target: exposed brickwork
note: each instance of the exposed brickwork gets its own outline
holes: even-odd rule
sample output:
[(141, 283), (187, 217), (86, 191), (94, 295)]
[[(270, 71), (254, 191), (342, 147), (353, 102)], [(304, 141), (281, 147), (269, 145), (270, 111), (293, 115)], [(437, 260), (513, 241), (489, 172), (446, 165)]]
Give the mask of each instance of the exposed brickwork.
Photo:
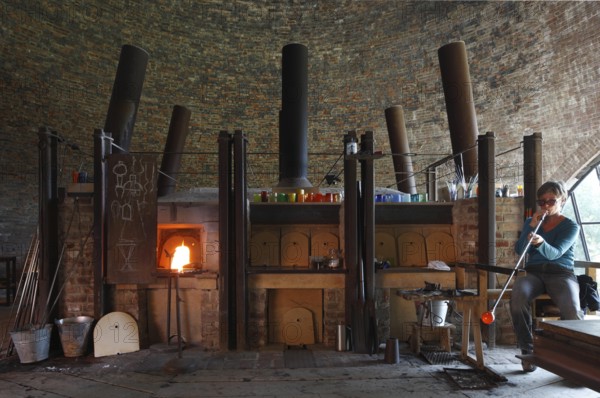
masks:
[[(377, 149), (390, 152), (383, 110), (392, 105), (403, 105), (411, 150), (421, 155), (414, 157), (416, 171), (440, 158), (451, 150), (436, 51), (441, 45), (462, 39), (467, 45), (479, 130), (496, 132), (498, 153), (520, 146), (523, 135), (540, 130), (544, 137), (544, 178), (569, 178), (600, 151), (597, 134), (600, 123), (600, 28), (600, 2), (501, 2), (295, 1), (250, 2), (246, 1), (147, 3), (109, 1), (30, 2), (6, 1), (0, 5), (3, 55), (0, 71), (0, 183), (0, 255), (17, 255), (21, 265), (38, 222), (37, 127), (47, 124), (80, 149), (60, 144), (59, 183), (64, 187), (74, 169), (92, 170), (92, 132), (103, 126), (122, 44), (138, 45), (151, 53), (131, 149), (137, 151), (162, 152), (174, 103), (192, 109), (191, 130), (185, 150), (196, 154), (184, 156), (179, 188), (216, 185), (217, 166), (216, 153), (218, 131), (242, 128), (248, 135), (250, 155), (249, 182), (252, 186), (272, 186), (279, 176), (277, 155), (264, 155), (277, 147), (281, 88), (280, 67), (281, 47), (294, 40), (309, 47), (309, 178), (316, 184), (335, 162), (341, 150), (342, 135), (349, 129), (374, 130)], [(65, 314), (89, 313), (84, 276), (66, 287)], [(499, 182), (514, 185), (521, 179), (522, 151), (514, 151), (498, 158)], [(497, 234), (499, 263), (513, 264), (509, 243), (518, 230), (517, 213), (502, 221), (503, 229)], [(468, 262), (476, 252), (476, 225), (463, 225), (455, 231), (460, 239), (459, 260)], [(392, 162), (387, 158), (376, 163), (377, 186), (393, 185)], [(68, 258), (76, 252), (76, 240), (69, 247)], [(417, 176), (418, 185), (425, 179)]]
[(345, 289), (324, 289), (324, 301), (323, 305), (324, 315), (324, 329), (323, 344), (327, 346), (335, 346), (336, 341), (337, 325), (344, 324), (345, 314)]
[(93, 287), (94, 276), (93, 260), (93, 245), (94, 241), (91, 232), (93, 224), (93, 205), (90, 199), (68, 198), (60, 207), (59, 219), (60, 225), (60, 238), (59, 243), (64, 249), (58, 269), (60, 277), (54, 289), (54, 293), (61, 295), (57, 308), (59, 317), (94, 316)]
[(212, 350), (216, 350), (220, 348), (219, 337), (219, 295), (217, 290), (211, 290), (207, 289), (201, 291), (201, 300), (199, 314), (201, 318), (202, 325), (201, 338), (203, 348)]
[[(104, 124), (121, 45), (134, 44), (148, 50), (150, 57), (131, 150), (162, 152), (174, 103), (191, 108), (191, 130), (185, 151), (203, 153), (185, 156), (179, 188), (216, 185), (216, 156), (204, 152), (216, 152), (218, 130), (242, 128), (248, 135), (250, 152), (272, 152), (278, 141), (278, 113), (281, 99), (280, 59), (282, 46), (295, 40), (309, 47), (309, 142), (310, 155), (309, 178), (316, 183), (330, 169), (341, 150), (341, 136), (349, 129), (374, 129), (377, 149), (389, 150), (383, 109), (392, 105), (403, 105), (411, 151), (421, 154), (448, 154), (450, 145), (436, 49), (449, 42), (462, 39), (467, 45), (479, 130), (497, 133), (499, 152), (518, 147), (523, 135), (540, 130), (544, 135), (544, 176), (567, 179), (598, 152), (599, 102), (600, 2), (400, 2), (392, 1), (215, 2), (211, 1), (144, 4), (112, 1), (78, 2), (4, 2), (0, 7), (3, 49), (0, 90), (1, 181), (3, 188), (0, 210), (0, 241), (2, 254), (16, 253), (21, 259), (35, 229), (37, 210), (37, 128), (47, 124), (81, 148), (80, 152), (61, 145), (61, 184), (68, 180), (72, 169), (91, 170), (92, 132)], [(251, 156), (252, 173), (249, 182), (255, 186), (275, 184), (278, 174), (278, 156)], [(520, 174), (521, 150), (499, 157), (499, 176), (504, 183), (516, 184)], [(393, 185), (392, 160), (376, 161), (378, 185)], [(424, 155), (414, 157), (416, 171), (442, 156)]]
[[(523, 197), (517, 198), (496, 198), (496, 265), (502, 267), (513, 269), (519, 259), (514, 250), (514, 245), (523, 224)], [(479, 245), (478, 238), (478, 205), (477, 198), (457, 201), (453, 209), (453, 215), (456, 245), (459, 250), (458, 261), (473, 263), (477, 262)], [(508, 300), (501, 300), (496, 310), (496, 342), (502, 344), (511, 344), (515, 343), (508, 305)], [(508, 275), (496, 273), (496, 288), (502, 288), (506, 283)], [(467, 286), (473, 288), (477, 287), (476, 274), (467, 274)]]
[(249, 336), (248, 338), (250, 347), (253, 348), (261, 347), (266, 345), (268, 341), (268, 319), (267, 314), (268, 300), (267, 289), (251, 289), (248, 291), (249, 303), (248, 312)]

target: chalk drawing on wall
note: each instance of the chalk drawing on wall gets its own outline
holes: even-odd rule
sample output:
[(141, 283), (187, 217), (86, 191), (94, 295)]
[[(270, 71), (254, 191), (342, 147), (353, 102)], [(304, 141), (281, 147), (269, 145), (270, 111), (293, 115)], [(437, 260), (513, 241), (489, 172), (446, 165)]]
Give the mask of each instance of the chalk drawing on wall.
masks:
[(156, 159), (150, 156), (123, 154), (111, 155), (108, 168), (107, 211), (109, 216), (108, 229), (108, 273), (120, 281), (119, 283), (139, 282), (140, 273), (148, 273), (148, 263), (154, 267), (156, 242), (156, 182), (157, 178)]

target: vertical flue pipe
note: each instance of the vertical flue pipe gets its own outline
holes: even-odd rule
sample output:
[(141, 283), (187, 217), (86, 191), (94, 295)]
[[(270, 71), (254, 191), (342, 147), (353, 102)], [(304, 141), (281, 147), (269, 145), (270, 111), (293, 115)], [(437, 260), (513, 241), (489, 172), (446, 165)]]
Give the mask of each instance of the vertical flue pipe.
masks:
[(409, 154), (410, 153), (402, 106), (396, 105), (386, 109), (385, 114), (393, 162), (397, 185), (397, 189), (405, 193), (416, 194), (417, 192), (413, 170), (412, 161)]
[(117, 153), (128, 153), (130, 145), (139, 104), (148, 60), (148, 53), (143, 49), (130, 45), (124, 45), (121, 50), (119, 61), (108, 110), (104, 128), (104, 131), (112, 134), (115, 143), (118, 147), (112, 152)]
[(189, 124), (191, 111), (183, 106), (175, 105), (173, 109), (166, 143), (161, 165), (161, 173), (158, 177), (157, 188), (157, 196), (161, 197), (174, 192), (176, 187), (177, 179), (181, 164), (182, 154), (185, 145), (185, 141), (189, 130)]
[(307, 136), (308, 132), (308, 48), (301, 44), (293, 43), (283, 47), (282, 54), (282, 106), (279, 116), (279, 168), (280, 174), (278, 187), (313, 187), (307, 178), (308, 162)]
[(478, 131), (475, 108), (473, 98), (472, 87), (465, 43), (459, 41), (442, 46), (438, 51), (439, 60), (451, 140), (453, 154), (457, 155), (455, 159), (456, 168), (461, 167), (466, 179), (476, 174), (478, 169), (477, 150), (476, 146)]

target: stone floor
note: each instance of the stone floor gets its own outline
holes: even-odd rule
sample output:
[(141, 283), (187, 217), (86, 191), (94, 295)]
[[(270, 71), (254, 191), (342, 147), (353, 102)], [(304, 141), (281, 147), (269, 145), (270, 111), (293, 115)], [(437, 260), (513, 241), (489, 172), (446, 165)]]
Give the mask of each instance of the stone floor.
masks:
[[(385, 347), (376, 355), (358, 354), (351, 352), (337, 352), (331, 348), (317, 345), (308, 347), (310, 361), (289, 362), (283, 345), (274, 345), (258, 351), (209, 352), (189, 346), (182, 350), (180, 359), (175, 346), (158, 345), (132, 353), (95, 358), (92, 354), (74, 358), (65, 358), (60, 347), (53, 347), (48, 359), (32, 364), (21, 364), (16, 353), (8, 357), (2, 353), (0, 360), (0, 397), (75, 397), (96, 398), (119, 397), (367, 397), (508, 397), (525, 396), (532, 398), (600, 397), (600, 393), (577, 385), (541, 368), (530, 374), (522, 371), (516, 348), (499, 346), (484, 351), (485, 365), (490, 372), (507, 380), (493, 383), (480, 372), (458, 360), (458, 352), (433, 358), (413, 354), (405, 343), (400, 343), (399, 363), (387, 364), (384, 358)], [(467, 387), (457, 383), (466, 380)], [(0, 321), (4, 311), (0, 307)], [(5, 324), (0, 326), (5, 331)]]
[[(260, 351), (238, 352), (208, 352), (195, 348), (184, 348), (180, 359), (177, 350), (155, 347), (126, 354), (96, 358), (92, 355), (66, 359), (61, 352), (51, 352), (49, 359), (33, 364), (21, 364), (16, 355), (0, 361), (0, 397), (84, 397), (88, 398), (125, 397), (399, 397), (508, 397), (525, 396), (532, 398), (600, 397), (600, 393), (578, 386), (542, 369), (524, 374), (513, 347), (500, 347), (485, 351), (486, 366), (494, 373), (505, 377), (507, 381), (492, 384), (472, 368), (451, 357), (441, 364), (432, 364), (423, 357), (412, 354), (404, 344), (400, 344), (400, 361), (396, 364), (385, 363), (383, 351), (376, 355), (358, 354), (351, 352), (337, 352), (329, 348), (317, 346), (309, 346), (315, 365), (308, 368), (286, 366), (282, 346), (273, 346)], [(471, 382), (468, 388), (461, 387), (449, 374), (457, 372), (487, 381), (481, 387)]]

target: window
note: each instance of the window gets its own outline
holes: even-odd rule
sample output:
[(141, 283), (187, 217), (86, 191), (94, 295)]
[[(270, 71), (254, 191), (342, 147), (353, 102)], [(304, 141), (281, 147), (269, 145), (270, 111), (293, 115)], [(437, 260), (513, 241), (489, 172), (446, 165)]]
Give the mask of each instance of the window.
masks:
[(596, 163), (595, 166), (591, 167), (588, 173), (579, 180), (571, 189), (570, 197), (564, 208), (563, 213), (568, 217), (574, 220), (581, 226), (581, 230), (578, 245), (576, 246), (575, 259), (578, 260), (600, 262), (600, 211), (597, 203), (600, 196), (600, 163)]

